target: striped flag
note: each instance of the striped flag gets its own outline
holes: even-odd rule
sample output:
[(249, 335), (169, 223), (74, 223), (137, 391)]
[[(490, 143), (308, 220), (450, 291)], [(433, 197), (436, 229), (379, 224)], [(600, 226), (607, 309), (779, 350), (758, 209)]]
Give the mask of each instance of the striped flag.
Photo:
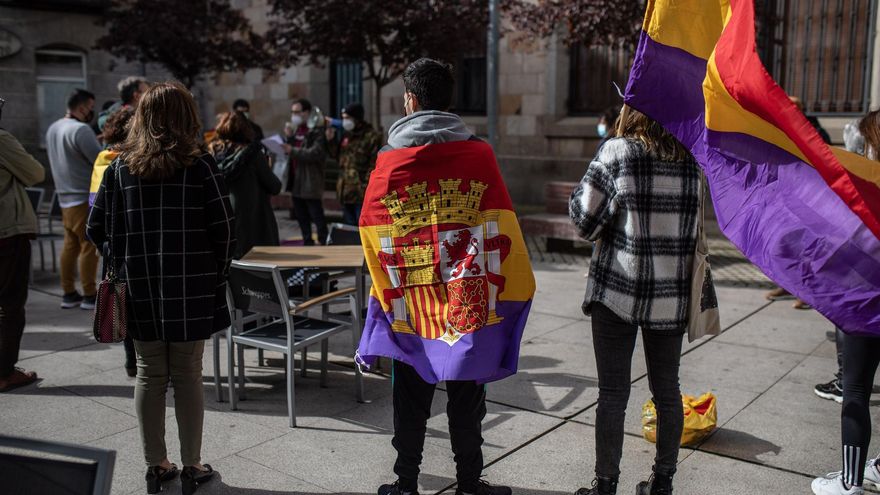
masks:
[(880, 163), (828, 146), (764, 68), (756, 51), (754, 5), (752, 0), (649, 0), (641, 37), (626, 92), (625, 102), (660, 122), (692, 151), (706, 173), (721, 230), (748, 258), (779, 285), (806, 301), (848, 333), (880, 335)]

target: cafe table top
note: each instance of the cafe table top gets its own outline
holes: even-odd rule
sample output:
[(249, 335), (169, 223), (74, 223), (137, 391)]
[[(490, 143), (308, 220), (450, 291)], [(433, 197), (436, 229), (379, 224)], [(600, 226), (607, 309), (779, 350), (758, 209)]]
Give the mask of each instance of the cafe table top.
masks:
[(358, 269), (364, 266), (365, 259), (362, 246), (338, 245), (340, 246), (255, 246), (240, 260), (245, 262), (264, 265), (272, 265), (282, 269), (319, 267), (317, 268)]

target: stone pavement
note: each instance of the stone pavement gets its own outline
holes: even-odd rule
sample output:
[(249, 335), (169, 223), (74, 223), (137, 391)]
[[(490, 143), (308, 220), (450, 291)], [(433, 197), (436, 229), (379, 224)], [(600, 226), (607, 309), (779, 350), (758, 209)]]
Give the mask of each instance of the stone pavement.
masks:
[[(829, 380), (834, 370), (834, 347), (827, 335), (832, 326), (815, 312), (791, 310), (789, 302), (768, 303), (757, 288), (719, 287), (724, 334), (686, 346), (681, 375), (683, 391), (694, 394), (712, 390), (718, 397), (719, 429), (696, 449), (682, 449), (676, 494), (808, 494), (811, 476), (838, 469), (840, 405), (813, 396), (812, 385)], [(337, 493), (371, 495), (380, 483), (392, 480), (390, 379), (384, 374), (366, 375), (367, 405), (355, 402), (349, 336), (341, 335), (331, 345), (333, 363), (326, 390), (319, 387), (317, 372), (297, 380), (298, 429), (287, 428), (283, 373), (279, 368), (257, 367), (254, 352), (248, 352), (248, 398), (235, 413), (213, 399), (211, 347), (206, 348), (204, 457), (221, 475), (199, 493), (260, 495)], [(519, 374), (488, 387), (489, 411), (484, 424), (486, 479), (512, 485), (517, 495), (566, 495), (591, 481), (594, 458), (594, 419), (598, 389), (588, 320), (579, 309), (585, 281), (581, 266), (535, 263), (538, 290), (523, 342)], [(144, 467), (133, 404), (133, 380), (124, 376), (122, 346), (93, 343), (88, 311), (62, 310), (55, 276), (38, 272), (37, 287), (31, 291), (20, 365), (40, 373), (40, 383), (0, 396), (0, 433), (92, 445), (117, 451), (113, 494), (143, 493)], [(649, 396), (641, 344), (633, 361), (633, 390), (629, 404), (620, 493), (631, 493), (636, 482), (649, 474), (654, 446), (640, 437), (640, 406)], [(428, 430), (421, 482), (423, 494), (453, 493), (454, 470), (447, 432), (443, 392), (438, 392)], [(168, 396), (167, 425), (170, 459), (179, 461), (172, 397)]]

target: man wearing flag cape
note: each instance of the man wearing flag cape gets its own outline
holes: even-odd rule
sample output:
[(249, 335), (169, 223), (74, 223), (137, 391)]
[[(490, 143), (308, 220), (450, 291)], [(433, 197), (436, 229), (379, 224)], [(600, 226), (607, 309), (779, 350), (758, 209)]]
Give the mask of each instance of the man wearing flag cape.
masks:
[(360, 224), (361, 237), (373, 285), (365, 327), (357, 355), (359, 365), (370, 367), (380, 355), (391, 359), (395, 431), (392, 443), (398, 454), (394, 469), (398, 481), (379, 487), (378, 495), (417, 495), (419, 467), (436, 383), (446, 381), (450, 438), (457, 469), (457, 495), (510, 495), (511, 488), (491, 485), (480, 479), (483, 467), (481, 423), (486, 413), (484, 384), (516, 373), (520, 343), (535, 287), (528, 254), (491, 146), (474, 137), (457, 115), (449, 113), (455, 83), (450, 66), (427, 58), (412, 63), (403, 73), (405, 117), (390, 127), (388, 145), (380, 152), (366, 192)]

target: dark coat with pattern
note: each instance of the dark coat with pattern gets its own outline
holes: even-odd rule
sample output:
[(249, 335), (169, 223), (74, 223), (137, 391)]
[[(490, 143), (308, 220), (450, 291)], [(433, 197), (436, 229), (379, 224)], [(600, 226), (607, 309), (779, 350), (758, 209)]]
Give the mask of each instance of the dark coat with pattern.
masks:
[(234, 258), (238, 259), (244, 256), (254, 245), (279, 245), (278, 227), (271, 204), (271, 196), (279, 194), (282, 186), (281, 182), (272, 171), (267, 160), (262, 144), (256, 143), (244, 146), (226, 142), (215, 142), (210, 149), (229, 189), (230, 199), (236, 219), (236, 227), (235, 231), (236, 243)]
[(109, 262), (113, 263), (121, 280), (127, 283), (128, 332), (135, 340), (173, 342), (203, 340), (228, 327), (230, 318), (226, 302), (226, 279), (235, 244), (233, 211), (224, 179), (210, 155), (203, 155), (188, 166), (178, 169), (169, 179), (149, 181), (131, 174), (126, 163), (118, 159), (107, 168), (88, 220), (87, 235), (98, 247), (107, 241), (110, 245)]

